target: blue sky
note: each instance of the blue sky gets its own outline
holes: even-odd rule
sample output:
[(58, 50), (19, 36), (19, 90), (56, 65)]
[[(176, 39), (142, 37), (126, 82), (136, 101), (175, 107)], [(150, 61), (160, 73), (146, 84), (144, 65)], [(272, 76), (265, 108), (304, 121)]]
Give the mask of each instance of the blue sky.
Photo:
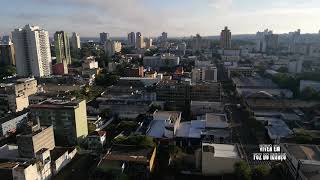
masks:
[(38, 25), (42, 28), (47, 30), (52, 34), (58, 30), (64, 30), (68, 32), (76, 31), (83, 36), (88, 36), (92, 37), (97, 36), (99, 32), (108, 32), (113, 36), (126, 36), (127, 33), (133, 31), (140, 31), (146, 36), (157, 36), (163, 31), (167, 31), (170, 36), (189, 36), (198, 33), (204, 36), (213, 35), (218, 35), (221, 30), (225, 26), (229, 26), (233, 34), (251, 34), (267, 28), (273, 29), (275, 33), (283, 33), (295, 30), (299, 28), (305, 33), (316, 33), (320, 28), (320, 0), (1, 0), (0, 20), (1, 24), (0, 29), (0, 35), (7, 34), (11, 32), (14, 28), (22, 27), (26, 24)]

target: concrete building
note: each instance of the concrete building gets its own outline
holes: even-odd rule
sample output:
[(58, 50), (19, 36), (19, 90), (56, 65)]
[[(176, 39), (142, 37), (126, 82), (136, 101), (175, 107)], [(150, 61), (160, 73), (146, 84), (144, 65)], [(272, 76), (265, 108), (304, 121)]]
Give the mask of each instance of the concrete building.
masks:
[(109, 40), (107, 40), (104, 45), (104, 48), (105, 52), (108, 56), (112, 56), (116, 53), (122, 52), (121, 51), (122, 47), (121, 42)]
[(140, 32), (137, 32), (136, 35), (136, 48), (139, 49), (143, 49), (144, 47), (144, 43), (145, 45), (144, 40), (144, 38)]
[(29, 104), (28, 97), (36, 93), (38, 89), (37, 88), (37, 82), (38, 81), (33, 78), (22, 78), (24, 79), (19, 79), (14, 83), (5, 84), (4, 86), (4, 90), (5, 94), (4, 93), (2, 97), (8, 104), (8, 109), (12, 112), (17, 112), (21, 111), (29, 106)]
[(49, 76), (51, 73), (51, 56), (49, 39), (49, 35), (48, 31), (42, 30), (37, 26), (26, 25), (23, 29), (16, 29), (12, 32), (12, 36), (15, 49), (16, 56), (16, 60), (17, 74), (20, 76), (28, 76), (32, 75), (38, 77)]
[[(17, 142), (19, 153), (20, 156), (26, 158), (35, 158), (37, 153), (41, 150), (46, 149), (50, 150), (54, 149), (55, 145), (54, 134), (53, 126), (49, 126), (49, 127), (36, 127), (36, 129), (33, 129), (32, 132), (28, 133), (24, 133), (17, 135)], [(40, 126), (40, 124), (35, 125)]]
[(161, 42), (166, 42), (168, 38), (168, 33), (166, 32), (162, 32), (160, 39)]
[(175, 111), (155, 111), (153, 115), (153, 119), (150, 124), (147, 133), (147, 135), (157, 139), (166, 138), (173, 138), (176, 134), (177, 130), (179, 127), (181, 119), (181, 112)]
[(191, 101), (190, 106), (190, 110), (192, 115), (195, 116), (205, 115), (207, 113), (222, 113), (224, 110), (224, 104), (222, 102), (218, 102), (200, 101)]
[(310, 88), (314, 89), (315, 91), (320, 92), (320, 82), (318, 81), (302, 80), (300, 80), (300, 92), (301, 92), (305, 89), (309, 87)]
[(51, 170), (53, 175), (55, 175), (59, 173), (66, 165), (68, 165), (75, 156), (77, 152), (77, 149), (73, 147), (68, 148), (62, 147), (55, 147), (54, 149), (50, 151), (51, 165)]
[(297, 31), (291, 32), (289, 34), (289, 41), (288, 48), (288, 52), (292, 53), (296, 53), (297, 52), (296, 49), (296, 45), (301, 33), (301, 31), (299, 28)]
[(110, 39), (110, 37), (109, 33), (103, 32), (101, 33), (100, 34), (100, 44), (103, 45)]
[(201, 152), (201, 157), (195, 157), (199, 160), (201, 158), (201, 163), (197, 163), (202, 165), (201, 166), (202, 174), (206, 176), (219, 175), (233, 173), (234, 171), (234, 164), (241, 160), (240, 150), (238, 146), (237, 145), (219, 144), (206, 143), (202, 143)]
[(151, 173), (154, 171), (156, 155), (156, 147), (147, 148), (143, 148), (133, 145), (113, 145), (109, 151), (103, 157), (98, 164), (98, 169), (104, 172), (112, 172), (118, 175), (116, 177), (121, 177), (122, 173), (130, 177), (134, 177), (138, 179), (149, 179)]
[(70, 63), (71, 65), (71, 61), (70, 48), (69, 39), (67, 33), (63, 31), (58, 31), (54, 34), (55, 48), (56, 55), (57, 61), (57, 63), (61, 63), (69, 65)]
[(233, 76), (251, 77), (254, 75), (254, 68), (252, 67), (228, 67), (228, 77), (229, 79)]
[(15, 131), (19, 128), (20, 128), (25, 125), (27, 121), (28, 113), (26, 112), (22, 112), (20, 113), (10, 114), (5, 116), (1, 118), (0, 119), (0, 136), (7, 136), (11, 133), (17, 132)]
[(85, 58), (84, 62), (82, 64), (82, 69), (85, 70), (93, 69), (97, 69), (99, 68), (98, 63), (93, 56), (91, 56), (86, 58)]
[(273, 31), (266, 29), (265, 31), (261, 32), (257, 32), (256, 37), (256, 45), (255, 50), (259, 52), (265, 52), (275, 50), (278, 48), (279, 40), (279, 36), (275, 34), (273, 34)]
[[(138, 66), (140, 67), (127, 67), (124, 71), (124, 76), (127, 77), (144, 77), (144, 67), (142, 66)], [(155, 78), (157, 77), (152, 77)]]
[(136, 44), (136, 34), (134, 32), (130, 32), (128, 35), (128, 44), (132, 46), (135, 46)]
[(201, 34), (198, 34), (194, 37), (193, 37), (190, 43), (190, 45), (192, 49), (193, 52), (201, 52), (201, 50), (206, 49), (210, 46), (210, 42), (208, 40), (204, 39), (199, 35)]
[(144, 46), (148, 49), (152, 48), (153, 46), (153, 39), (151, 38), (147, 38), (146, 40), (146, 44), (145, 42), (146, 46)]
[(35, 104), (30, 106), (32, 112), (35, 116), (39, 118), (42, 125), (53, 125), (56, 143), (59, 145), (76, 145), (78, 142), (86, 137), (88, 133), (87, 115), (86, 108), (86, 104), (85, 100), (74, 100), (70, 101), (56, 100), (48, 100), (39, 104)]
[(217, 82), (217, 68), (212, 66), (211, 67), (207, 67), (197, 68), (192, 69), (192, 82), (197, 83), (195, 82), (208, 81)]
[(220, 48), (223, 49), (230, 49), (231, 47), (231, 31), (227, 28), (229, 27), (225, 27), (224, 30), (222, 30), (220, 37)]
[(70, 40), (70, 45), (73, 50), (79, 50), (81, 48), (80, 37), (78, 33), (74, 32), (73, 32), (71, 37)]
[(285, 162), (286, 168), (284, 173), (288, 173), (289, 177), (293, 177), (298, 180), (315, 180), (320, 178), (320, 154), (319, 147), (318, 145), (298, 144), (293, 144), (287, 143), (285, 144), (281, 144), (281, 153), (286, 153), (286, 157)]
[(303, 59), (301, 58), (299, 59), (290, 60), (288, 64), (288, 72), (291, 73), (300, 73), (302, 72), (303, 64)]
[(187, 44), (184, 42), (180, 43), (178, 45), (178, 52), (180, 53), (177, 53), (181, 56), (184, 56), (187, 49)]
[(144, 67), (158, 68), (165, 67), (173, 67), (178, 66), (180, 62), (180, 58), (179, 57), (174, 55), (174, 54), (167, 53), (159, 56), (145, 56), (143, 59), (143, 63)]
[(0, 65), (16, 65), (15, 52), (13, 42), (12, 44), (11, 40), (7, 43), (0, 43)]

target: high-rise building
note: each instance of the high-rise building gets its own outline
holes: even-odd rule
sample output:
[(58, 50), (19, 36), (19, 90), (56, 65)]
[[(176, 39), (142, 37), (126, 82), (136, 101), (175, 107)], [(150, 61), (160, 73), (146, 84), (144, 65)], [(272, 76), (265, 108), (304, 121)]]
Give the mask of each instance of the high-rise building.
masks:
[(267, 29), (263, 31), (265, 32), (257, 32), (256, 37), (256, 46), (255, 50), (259, 52), (265, 52), (275, 50), (278, 48), (279, 40), (279, 36), (277, 34), (273, 34), (273, 31)]
[(64, 100), (48, 100), (39, 104), (35, 104), (30, 106), (32, 113), (40, 120), (40, 124), (47, 126), (53, 125), (55, 140), (56, 144), (61, 145), (75, 145), (86, 137), (88, 133), (87, 115), (86, 108), (86, 100), (74, 100), (70, 101)]
[(67, 33), (63, 31), (57, 31), (54, 35), (55, 47), (57, 62), (57, 63), (61, 63), (69, 65), (70, 63), (71, 65), (71, 61), (70, 48), (69, 39)]
[(73, 31), (72, 36), (70, 39), (70, 43), (71, 47), (73, 50), (77, 50), (81, 48), (80, 39), (80, 38), (79, 34), (78, 34), (74, 32)]
[(136, 45), (136, 36), (134, 32), (132, 32), (128, 34), (128, 44), (134, 46)]
[(23, 29), (16, 29), (12, 32), (12, 36), (15, 49), (16, 56), (16, 60), (17, 74), (20, 76), (28, 76), (32, 75), (38, 77), (49, 76), (51, 73), (51, 56), (49, 39), (49, 35), (48, 31), (42, 30), (37, 26), (26, 25)]
[(100, 34), (100, 42), (103, 46), (106, 42), (106, 41), (110, 39), (110, 37), (109, 33), (103, 32), (101, 33)]
[(296, 53), (296, 44), (299, 37), (300, 37), (301, 31), (299, 28), (298, 30), (294, 32), (290, 32), (289, 35), (289, 40), (288, 51), (291, 53)]
[(146, 48), (148, 48), (148, 49), (152, 47), (153, 45), (153, 39), (151, 38), (147, 38), (146, 41)]
[(220, 48), (225, 49), (230, 49), (231, 47), (231, 31), (227, 28), (229, 27), (225, 27), (224, 31), (223, 29), (220, 36)]
[(116, 53), (119, 53), (121, 51), (122, 47), (121, 42), (109, 40), (107, 40), (104, 45), (104, 49), (107, 56), (112, 56)]
[(2, 43), (0, 43), (0, 65), (14, 65), (16, 64), (15, 57), (15, 53), (13, 44), (10, 38), (8, 41), (4, 40), (6, 38), (3, 38), (2, 41)]
[(140, 49), (144, 48), (144, 39), (141, 33), (139, 32), (137, 32), (136, 35), (136, 48), (138, 49)]
[(168, 33), (166, 32), (162, 32), (160, 39), (163, 43), (164, 42), (167, 41), (168, 35)]

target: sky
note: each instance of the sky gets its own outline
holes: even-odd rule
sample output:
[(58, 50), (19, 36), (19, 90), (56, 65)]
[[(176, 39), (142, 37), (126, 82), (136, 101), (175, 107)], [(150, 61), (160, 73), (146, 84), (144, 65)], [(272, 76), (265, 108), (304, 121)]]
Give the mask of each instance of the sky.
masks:
[(302, 33), (317, 33), (320, 28), (320, 0), (1, 0), (0, 21), (0, 36), (9, 34), (13, 29), (22, 27), (26, 24), (38, 25), (43, 29), (48, 30), (51, 36), (55, 31), (62, 30), (69, 32), (77, 32), (83, 37), (97, 37), (100, 32), (109, 32), (111, 36), (118, 37), (124, 37), (131, 31), (135, 32), (140, 31), (145, 36), (159, 36), (163, 31), (168, 32), (169, 37), (186, 36), (194, 35), (198, 33), (203, 36), (211, 36), (218, 35), (224, 26), (228, 26), (231, 30), (233, 34), (253, 34), (267, 28), (271, 29), (276, 33), (285, 33), (301, 29)]

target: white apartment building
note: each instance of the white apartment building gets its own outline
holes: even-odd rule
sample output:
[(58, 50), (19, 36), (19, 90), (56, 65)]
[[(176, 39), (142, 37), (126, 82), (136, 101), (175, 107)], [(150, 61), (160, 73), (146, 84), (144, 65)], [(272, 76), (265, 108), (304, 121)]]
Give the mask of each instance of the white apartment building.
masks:
[(49, 35), (48, 31), (42, 30), (37, 26), (26, 25), (23, 29), (15, 29), (12, 33), (13, 42), (15, 47), (16, 56), (16, 60), (17, 74), (20, 76), (28, 76), (32, 75), (38, 77), (49, 76), (51, 73), (51, 56), (49, 39)]
[(120, 52), (122, 48), (121, 42), (108, 40), (104, 45), (104, 48), (105, 52), (108, 56), (112, 56), (116, 53)]

